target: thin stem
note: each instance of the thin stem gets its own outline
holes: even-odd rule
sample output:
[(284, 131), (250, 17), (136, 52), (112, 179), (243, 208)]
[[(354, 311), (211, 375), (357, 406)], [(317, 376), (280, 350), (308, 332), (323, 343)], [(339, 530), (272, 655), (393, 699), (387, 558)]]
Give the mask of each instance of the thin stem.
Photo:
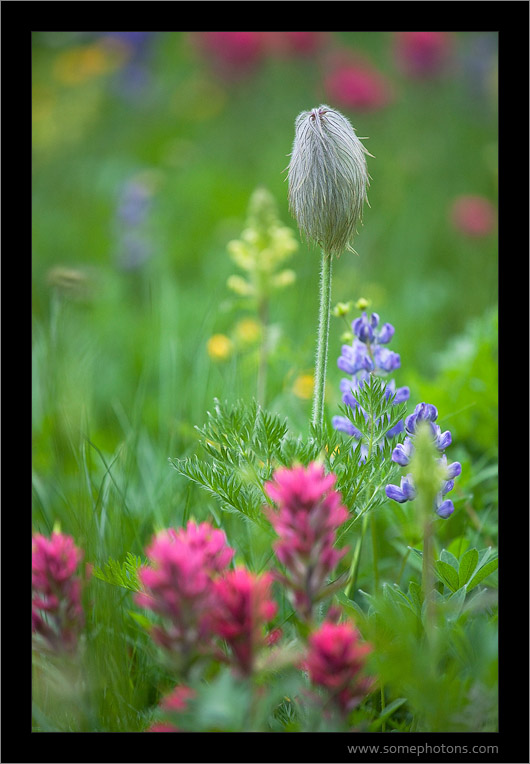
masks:
[(332, 268), (332, 256), (322, 251), (322, 258), (320, 284), (320, 293), (319, 316), (318, 335), (313, 399), (312, 420), (313, 425), (323, 427), (324, 421), (324, 403), (327, 359), (331, 298)]
[(361, 534), (357, 542), (349, 572), (348, 581), (344, 591), (345, 597), (349, 597), (352, 588), (355, 588), (363, 540), (366, 531), (368, 519), (368, 513), (364, 513), (361, 531)]
[(268, 331), (269, 307), (267, 298), (263, 298), (259, 303), (258, 308), (258, 313), (261, 329), (261, 341), (259, 351), (258, 373), (257, 382), (257, 399), (258, 403), (262, 408), (265, 404), (268, 356), (268, 340), (269, 342)]
[(434, 616), (434, 609), (433, 590), (434, 586), (433, 569), (433, 547), (432, 542), (433, 524), (431, 519), (426, 519), (424, 523), (423, 553), (422, 558), (422, 588), (424, 600), (426, 607), (426, 629), (429, 635), (432, 631)]
[(378, 554), (377, 541), (377, 531), (375, 517), (374, 513), (370, 513), (370, 520), (372, 543), (374, 582), (375, 591), (377, 592), (379, 588)]

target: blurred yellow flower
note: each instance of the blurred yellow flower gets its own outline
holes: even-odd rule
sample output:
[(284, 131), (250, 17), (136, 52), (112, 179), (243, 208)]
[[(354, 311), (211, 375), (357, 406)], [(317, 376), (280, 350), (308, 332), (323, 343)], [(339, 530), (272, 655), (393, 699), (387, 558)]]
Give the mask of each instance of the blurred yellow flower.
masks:
[(299, 398), (306, 400), (310, 399), (313, 392), (314, 382), (314, 378), (313, 374), (301, 374), (294, 381), (292, 389), (294, 394)]
[(93, 44), (85, 46), (77, 46), (60, 53), (55, 59), (53, 69), (55, 78), (64, 85), (75, 85), (114, 70), (123, 64), (126, 57), (119, 48), (105, 48), (101, 45)]
[(227, 280), (227, 287), (237, 294), (244, 296), (250, 296), (255, 294), (255, 290), (254, 286), (241, 276), (235, 274), (230, 276)]
[(235, 325), (235, 334), (238, 340), (244, 345), (251, 345), (259, 341), (261, 334), (261, 328), (259, 322), (252, 318), (244, 318)]
[(215, 334), (210, 337), (207, 342), (207, 352), (211, 359), (215, 361), (220, 361), (227, 360), (233, 352), (233, 344), (229, 337), (223, 334)]

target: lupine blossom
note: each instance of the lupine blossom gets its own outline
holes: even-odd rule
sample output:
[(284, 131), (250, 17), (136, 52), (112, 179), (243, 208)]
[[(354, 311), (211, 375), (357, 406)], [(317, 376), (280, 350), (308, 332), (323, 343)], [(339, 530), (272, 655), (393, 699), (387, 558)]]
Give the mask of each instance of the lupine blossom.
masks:
[(279, 509), (269, 509), (266, 514), (280, 539), (272, 545), (277, 557), (287, 570), (285, 582), (292, 594), (295, 607), (302, 616), (309, 619), (314, 603), (324, 594), (328, 578), (348, 549), (334, 549), (337, 528), (348, 518), (348, 511), (342, 504), (341, 494), (332, 489), (337, 477), (333, 473), (325, 474), (323, 466), (313, 462), (308, 467), (280, 468), (274, 473), (272, 481), (265, 484), (265, 491), (277, 505)]
[[(379, 328), (380, 319), (378, 313), (372, 313), (369, 318), (364, 311), (361, 316), (354, 320), (351, 325), (355, 337), (351, 345), (344, 344), (337, 364), (340, 369), (351, 376), (351, 379), (342, 379), (340, 383), (343, 402), (355, 410), (359, 406), (354, 394), (368, 380), (371, 373), (386, 375), (400, 367), (400, 355), (384, 347), (392, 340), (395, 330), (391, 323), (386, 323)], [(346, 416), (333, 416), (332, 423), (334, 428), (358, 439), (362, 437), (359, 431)], [(408, 387), (396, 388), (394, 379), (387, 384), (386, 393), (387, 398), (395, 394), (394, 406), (409, 399), (410, 392)], [(386, 433), (386, 437), (390, 438), (404, 430), (403, 422), (401, 421)], [(363, 409), (363, 414), (367, 421), (369, 416)]]
[(264, 626), (276, 616), (277, 606), (271, 597), (270, 590), (273, 577), (268, 573), (261, 575), (252, 574), (244, 568), (239, 567), (226, 573), (215, 581), (214, 596), (208, 619), (209, 626), (213, 632), (226, 641), (230, 648), (238, 670), (245, 676), (251, 675), (256, 654), (265, 643)]
[(158, 614), (164, 619), (163, 625), (154, 627), (152, 631), (153, 640), (167, 648), (180, 649), (185, 653), (196, 650), (198, 640), (207, 643), (208, 631), (205, 618), (211, 607), (214, 599), (214, 577), (226, 569), (234, 554), (234, 550), (227, 546), (225, 533), (206, 523), (198, 525), (190, 521), (186, 529), (168, 529), (157, 534), (146, 551), (153, 567), (142, 567), (137, 575), (145, 590), (136, 595), (136, 603)]
[[(450, 431), (441, 432), (440, 426), (434, 423), (438, 416), (438, 411), (434, 405), (426, 403), (419, 403), (413, 413), (405, 419), (405, 428), (407, 436), (402, 444), (398, 444), (393, 451), (392, 456), (393, 461), (403, 467), (409, 466), (414, 450), (414, 436), (419, 422), (425, 422), (429, 423), (434, 443), (441, 456), (438, 462), (444, 469), (444, 479), (437, 494), (434, 508), (436, 513), (443, 518), (449, 517), (454, 511), (453, 501), (444, 498), (454, 488), (454, 480), (461, 472), (461, 466), (459, 462), (447, 463), (447, 458), (444, 451), (452, 443), (452, 437)], [(401, 503), (413, 500), (416, 495), (412, 474), (408, 474), (401, 478), (400, 486), (387, 485), (385, 490), (387, 497)]]
[(84, 624), (84, 616), (81, 600), (81, 579), (75, 574), (84, 552), (77, 548), (70, 536), (54, 531), (50, 538), (37, 534), (33, 536), (32, 547), (32, 629), (35, 634), (40, 636), (48, 649), (59, 652), (73, 652), (77, 645), (80, 632)]
[(352, 710), (370, 690), (373, 684), (373, 679), (362, 675), (365, 665), (366, 656), (371, 652), (371, 646), (361, 642), (359, 632), (350, 623), (334, 623), (326, 620), (318, 629), (310, 635), (308, 642), (308, 651), (303, 666), (308, 671), (311, 682), (326, 689), (334, 702), (344, 715)]

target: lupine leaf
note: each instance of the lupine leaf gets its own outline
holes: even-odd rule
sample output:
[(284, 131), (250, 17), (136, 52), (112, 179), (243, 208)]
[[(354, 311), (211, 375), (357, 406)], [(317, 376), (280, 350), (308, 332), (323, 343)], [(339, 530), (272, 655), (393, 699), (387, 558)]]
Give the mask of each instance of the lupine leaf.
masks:
[(436, 571), (440, 579), (451, 591), (455, 592), (459, 587), (459, 579), (458, 574), (454, 568), (448, 563), (438, 559), (435, 564)]
[(488, 561), (483, 567), (482, 567), (477, 571), (469, 583), (466, 588), (468, 592), (470, 591), (488, 576), (495, 571), (498, 567), (498, 558)]
[(459, 586), (462, 587), (468, 582), (476, 568), (479, 558), (479, 554), (477, 549), (474, 548), (467, 551), (463, 556), (460, 562), (459, 571)]
[(457, 571), (459, 570), (459, 562), (457, 558), (451, 553), (447, 549), (443, 549), (440, 555), (440, 559), (450, 565)]

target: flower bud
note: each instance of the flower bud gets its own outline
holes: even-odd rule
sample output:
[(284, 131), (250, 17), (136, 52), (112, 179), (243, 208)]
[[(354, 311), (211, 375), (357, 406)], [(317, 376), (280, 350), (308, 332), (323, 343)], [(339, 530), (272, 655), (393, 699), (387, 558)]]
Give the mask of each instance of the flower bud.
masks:
[(346, 249), (353, 251), (351, 244), (358, 223), (362, 218), (362, 210), (369, 179), (364, 155), (368, 153), (357, 136), (348, 119), (339, 112), (325, 105), (303, 112), (295, 120), (295, 138), (288, 171), (289, 191), (289, 207), (302, 233), (319, 244), (326, 254), (339, 256)]

